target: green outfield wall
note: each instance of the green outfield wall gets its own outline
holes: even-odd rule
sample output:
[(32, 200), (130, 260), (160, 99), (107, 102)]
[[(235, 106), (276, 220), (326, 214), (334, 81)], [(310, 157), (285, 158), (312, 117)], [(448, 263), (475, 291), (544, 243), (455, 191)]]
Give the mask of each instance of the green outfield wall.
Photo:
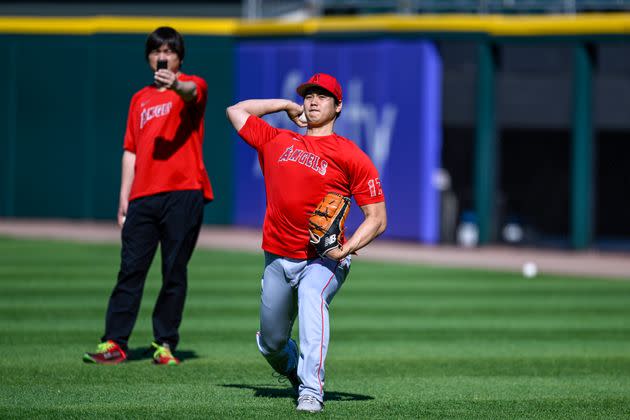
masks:
[(173, 25), (185, 35), (187, 50), (184, 71), (202, 75), (209, 83), (209, 97), (206, 115), (205, 160), (218, 199), (206, 211), (206, 223), (230, 224), (232, 220), (233, 162), (230, 128), (224, 116), (224, 109), (234, 98), (234, 43), (243, 37), (303, 37), (331, 39), (401, 37), (421, 37), (445, 42), (466, 40), (478, 44), (478, 63), (476, 79), (475, 167), (471, 174), (482, 243), (491, 242), (496, 188), (497, 141), (495, 71), (501, 60), (492, 55), (496, 46), (517, 43), (551, 43), (568, 45), (574, 48), (571, 129), (572, 142), (571, 165), (570, 242), (575, 249), (588, 248), (593, 236), (593, 169), (592, 76), (596, 61), (590, 52), (600, 44), (630, 41), (630, 14), (616, 13), (575, 16), (537, 16), (449, 15), (328, 17), (295, 22), (153, 17), (0, 17), (0, 56), (4, 59), (0, 71), (0, 83), (3, 94), (0, 100), (0, 216), (112, 219), (116, 211), (120, 174), (120, 161), (127, 108), (131, 95), (152, 79), (142, 53), (146, 34), (161, 25)]
[[(2, 135), (0, 161), (2, 169), (1, 214), (7, 216), (111, 219), (117, 210), (123, 138), (129, 101), (134, 92), (151, 82), (152, 76), (144, 58), (145, 34), (41, 35), (15, 34), (1, 36), (0, 53), (4, 59), (0, 72), (3, 94), (0, 102)], [(232, 38), (189, 35), (186, 39), (186, 55), (184, 70), (204, 76), (209, 83), (209, 99), (206, 112), (205, 160), (217, 196), (222, 198), (206, 208), (206, 223), (230, 223), (231, 147), (229, 129), (223, 113), (232, 96)]]

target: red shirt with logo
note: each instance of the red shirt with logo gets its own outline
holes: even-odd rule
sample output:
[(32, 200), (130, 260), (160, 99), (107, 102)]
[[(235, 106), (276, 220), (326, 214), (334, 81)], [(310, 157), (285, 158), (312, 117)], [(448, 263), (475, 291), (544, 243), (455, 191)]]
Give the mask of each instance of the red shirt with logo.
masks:
[(213, 200), (213, 193), (203, 160), (202, 147), (204, 132), (204, 115), (207, 98), (207, 83), (199, 77), (180, 73), (178, 81), (193, 81), (197, 86), (197, 97), (186, 103), (178, 94), (169, 89), (161, 91), (154, 85), (147, 86), (134, 95), (130, 105), (124, 142), (124, 149), (136, 155), (135, 174), (129, 197), (130, 201), (137, 198), (164, 192), (182, 190), (202, 190), (205, 201)]
[(309, 245), (308, 221), (311, 214), (326, 193), (337, 192), (347, 197), (354, 196), (356, 203), (361, 206), (385, 201), (378, 173), (370, 158), (353, 142), (341, 136), (334, 134), (327, 136), (306, 136), (287, 130), (275, 128), (256, 116), (250, 116), (239, 132), (240, 136), (251, 146), (257, 150), (260, 164), (264, 176), (267, 200), (267, 204), (263, 228), (263, 240), (262, 249), (281, 256), (298, 259), (313, 258), (317, 256), (313, 247)]

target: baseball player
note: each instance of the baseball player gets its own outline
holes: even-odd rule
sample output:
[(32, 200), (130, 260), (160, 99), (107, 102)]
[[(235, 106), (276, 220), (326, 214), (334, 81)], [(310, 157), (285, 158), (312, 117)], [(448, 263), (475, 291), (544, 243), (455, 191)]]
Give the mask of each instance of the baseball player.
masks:
[[(259, 350), (276, 372), (288, 377), (298, 394), (297, 411), (317, 412), (323, 410), (324, 392), (324, 366), (329, 340), (329, 305), (349, 273), (352, 254), (368, 244), (386, 229), (386, 208), (377, 170), (367, 155), (351, 141), (334, 133), (334, 125), (342, 109), (342, 89), (336, 78), (319, 72), (297, 88), (297, 93), (304, 98), (303, 105), (284, 99), (257, 99), (240, 102), (227, 109), (227, 116), (239, 135), (258, 152), (259, 160), (264, 175), (267, 198), (262, 247), (265, 255), (265, 266), (262, 278), (260, 329), (256, 337)], [(327, 192), (338, 193), (346, 197), (354, 196), (364, 215), (364, 220), (353, 235), (344, 243), (321, 258), (310, 243), (309, 216)], [(293, 131), (274, 128), (262, 120), (260, 116), (284, 110), (297, 126), (307, 128), (305, 136)], [(299, 352), (295, 342), (290, 337), (296, 314), (299, 318)]]
[(121, 263), (117, 283), (111, 295), (107, 309), (105, 331), (96, 352), (84, 354), (83, 361), (101, 364), (117, 364), (127, 359), (127, 344), (138, 314), (145, 279), (159, 243), (162, 255), (162, 286), (153, 312), (154, 352), (153, 359), (156, 364), (175, 365), (180, 362), (172, 353), (179, 342), (179, 331), (187, 289), (187, 265), (196, 243), (202, 222), (204, 204), (214, 198), (202, 156), (202, 144), (204, 132), (204, 115), (207, 97), (207, 83), (201, 78), (180, 72), (185, 52), (183, 38), (174, 28), (160, 27), (148, 36), (145, 48), (145, 56), (154, 75), (154, 83), (143, 88), (133, 96), (129, 109), (122, 161), (122, 174), (118, 215), (118, 223), (122, 228), (122, 242)]

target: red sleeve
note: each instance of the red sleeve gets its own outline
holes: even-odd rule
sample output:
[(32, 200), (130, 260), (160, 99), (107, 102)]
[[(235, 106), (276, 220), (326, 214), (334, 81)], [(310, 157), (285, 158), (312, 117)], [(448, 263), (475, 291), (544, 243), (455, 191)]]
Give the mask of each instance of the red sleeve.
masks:
[(380, 181), (378, 171), (369, 157), (360, 149), (357, 146), (355, 152), (351, 154), (351, 158), (349, 163), (350, 175), (350, 190), (356, 201), (359, 206), (381, 202), (385, 200)]
[(131, 100), (128, 112), (127, 125), (124, 139), (124, 143), (123, 148), (133, 153), (136, 153), (137, 122), (134, 116), (135, 107), (136, 99), (136, 95)]
[(191, 80), (196, 84), (197, 88), (197, 96), (195, 102), (197, 104), (203, 104), (204, 108), (207, 101), (208, 92), (208, 88), (207, 84), (204, 79), (196, 76), (191, 76)]
[(275, 138), (280, 132), (280, 131), (257, 116), (250, 115), (245, 124), (238, 133), (240, 137), (244, 139), (248, 144), (258, 150), (268, 142)]

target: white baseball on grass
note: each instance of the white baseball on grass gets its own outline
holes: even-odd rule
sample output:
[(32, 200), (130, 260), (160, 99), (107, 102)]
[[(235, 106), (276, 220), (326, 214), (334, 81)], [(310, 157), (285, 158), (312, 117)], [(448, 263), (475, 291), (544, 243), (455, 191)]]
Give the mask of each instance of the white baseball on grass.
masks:
[(306, 120), (305, 112), (301, 112), (303, 113), (298, 117), (299, 121), (304, 122), (302, 123), (307, 123), (307, 118)]
[(536, 276), (538, 271), (537, 266), (534, 262), (525, 262), (522, 267), (522, 274), (527, 278), (532, 278)]

